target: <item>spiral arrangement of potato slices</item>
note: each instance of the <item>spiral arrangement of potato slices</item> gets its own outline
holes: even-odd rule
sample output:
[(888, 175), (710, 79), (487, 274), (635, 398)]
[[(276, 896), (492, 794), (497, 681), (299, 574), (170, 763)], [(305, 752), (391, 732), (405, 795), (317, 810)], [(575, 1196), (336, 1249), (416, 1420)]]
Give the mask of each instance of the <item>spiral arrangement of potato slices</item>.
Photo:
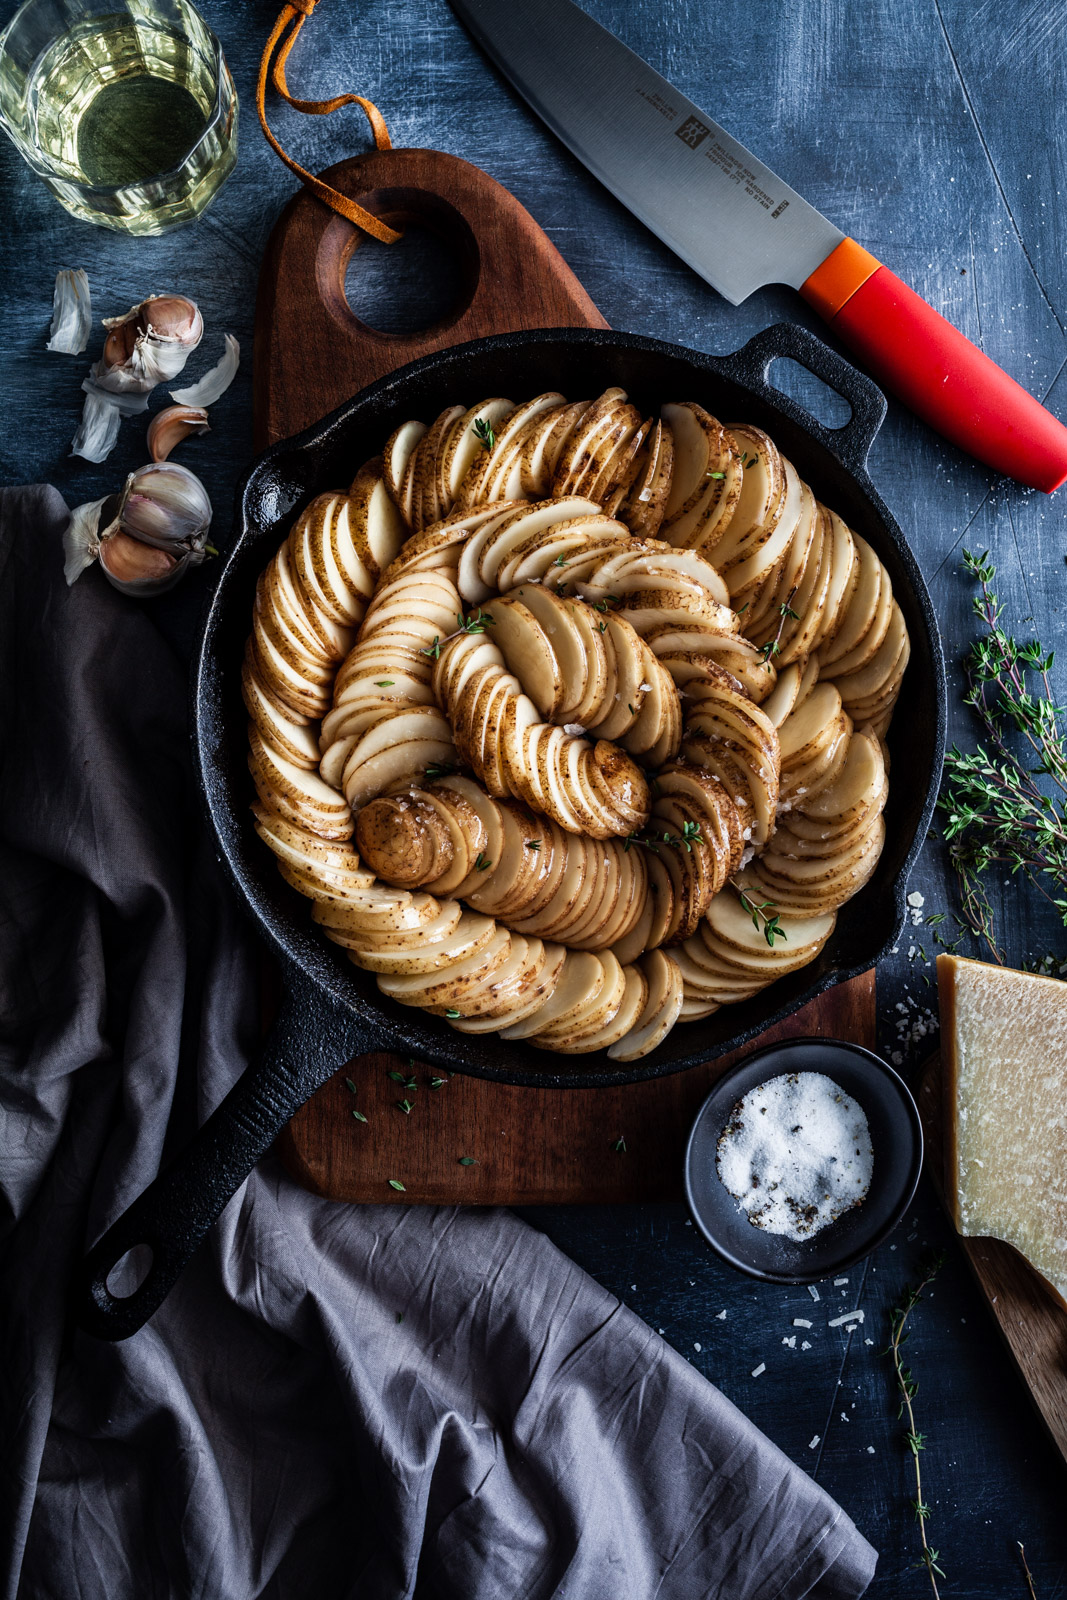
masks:
[(702, 1018), (814, 960), (834, 928), (837, 909), (869, 880), (882, 849), (887, 789), (885, 735), (909, 656), (907, 631), (884, 567), (869, 545), (817, 499), (763, 431), (746, 424), (723, 425), (696, 403), (667, 404), (647, 420), (619, 388), (586, 403), (551, 392), (519, 405), (498, 397), (401, 425), (345, 493), (320, 495), (300, 516), (260, 579), (243, 673), (257, 829), (289, 883), (313, 902), (312, 918), (393, 1000), (441, 1015), (457, 1030), (526, 1040), (544, 1049), (633, 1061), (658, 1046), (677, 1021)]

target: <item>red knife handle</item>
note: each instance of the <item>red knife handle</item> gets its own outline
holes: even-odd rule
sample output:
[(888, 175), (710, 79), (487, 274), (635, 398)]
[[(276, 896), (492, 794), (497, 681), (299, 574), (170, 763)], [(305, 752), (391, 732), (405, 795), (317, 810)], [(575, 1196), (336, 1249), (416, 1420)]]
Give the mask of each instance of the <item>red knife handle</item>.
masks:
[(1051, 493), (1067, 479), (1067, 427), (881, 263), (851, 239), (845, 239), (802, 285), (799, 293), (823, 316), (839, 339), (857, 355), (869, 371), (930, 426), (977, 459), (1024, 484)]

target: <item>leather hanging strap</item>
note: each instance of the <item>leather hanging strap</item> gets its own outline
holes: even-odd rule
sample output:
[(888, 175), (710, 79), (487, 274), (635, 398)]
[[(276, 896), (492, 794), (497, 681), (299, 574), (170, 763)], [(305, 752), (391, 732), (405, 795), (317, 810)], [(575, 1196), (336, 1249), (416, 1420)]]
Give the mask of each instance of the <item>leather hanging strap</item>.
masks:
[(384, 118), (372, 102), (358, 95), (349, 93), (324, 100), (305, 100), (294, 97), (289, 91), (285, 68), (292, 49), (306, 20), (312, 15), (318, 0), (290, 0), (278, 16), (261, 58), (256, 93), (257, 112), (265, 137), (278, 156), (321, 201), (359, 228), (385, 244), (396, 242), (401, 234), (309, 172), (288, 155), (269, 128), (266, 115), (266, 94), (268, 78), (285, 101), (299, 111), (313, 115), (327, 115), (349, 104), (358, 104), (367, 116), (377, 150), (391, 149), (391, 141)]

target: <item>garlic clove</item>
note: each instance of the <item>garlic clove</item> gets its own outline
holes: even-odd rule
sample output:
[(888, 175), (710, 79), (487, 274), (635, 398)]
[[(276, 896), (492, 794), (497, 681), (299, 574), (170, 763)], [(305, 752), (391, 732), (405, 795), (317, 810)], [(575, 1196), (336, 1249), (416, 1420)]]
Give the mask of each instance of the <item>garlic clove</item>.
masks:
[(198, 345), (203, 335), (204, 328), (202, 316), (196, 303), (186, 297), (178, 295), (149, 296), (139, 307), (139, 322), (146, 332), (159, 338), (176, 341), (190, 350)]
[(168, 552), (144, 543), (130, 536), (119, 529), (102, 540), (99, 550), (100, 563), (109, 576), (124, 583), (139, 582), (143, 580), (155, 581), (172, 573), (179, 560)]
[(118, 513), (120, 527), (135, 538), (163, 549), (195, 552), (197, 561), (203, 559), (204, 542), (212, 519), (212, 507), (204, 486), (192, 472), (176, 463), (165, 461), (146, 465), (130, 475), (124, 489)]
[(122, 319), (105, 319), (105, 326), (109, 326), (110, 330), (105, 340), (101, 362), (103, 370), (123, 366), (132, 354), (136, 342), (138, 331), (135, 321)]
[(167, 408), (156, 415), (150, 423), (147, 432), (148, 449), (153, 461), (158, 463), (166, 460), (174, 448), (186, 438), (193, 434), (201, 435), (210, 430), (206, 410), (201, 406), (179, 404)]
[(168, 552), (145, 545), (118, 530), (105, 537), (100, 544), (98, 560), (105, 578), (115, 588), (138, 599), (152, 598), (174, 587), (181, 579), (192, 562), (189, 556), (176, 557)]

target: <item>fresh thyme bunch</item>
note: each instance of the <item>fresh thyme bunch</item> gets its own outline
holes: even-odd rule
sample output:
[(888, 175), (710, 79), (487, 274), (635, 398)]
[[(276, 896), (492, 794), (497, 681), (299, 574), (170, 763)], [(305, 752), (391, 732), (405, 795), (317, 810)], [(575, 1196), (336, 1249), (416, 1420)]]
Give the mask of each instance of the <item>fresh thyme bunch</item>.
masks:
[(1035, 640), (1022, 645), (1002, 627), (1002, 607), (992, 587), (996, 571), (986, 552), (979, 556), (963, 552), (964, 567), (981, 585), (973, 609), (986, 630), (973, 644), (963, 662), (967, 686), (963, 701), (977, 713), (984, 735), (972, 754), (964, 754), (954, 745), (947, 754), (938, 809), (945, 818), (944, 837), (961, 892), (963, 918), (974, 933), (985, 940), (998, 963), (1005, 959), (996, 941), (993, 910), (983, 878), (991, 868), (1022, 875), (1055, 907), (1067, 927), (1067, 746), (1061, 720), (1065, 712), (1054, 702), (1049, 677), (1054, 655)]

